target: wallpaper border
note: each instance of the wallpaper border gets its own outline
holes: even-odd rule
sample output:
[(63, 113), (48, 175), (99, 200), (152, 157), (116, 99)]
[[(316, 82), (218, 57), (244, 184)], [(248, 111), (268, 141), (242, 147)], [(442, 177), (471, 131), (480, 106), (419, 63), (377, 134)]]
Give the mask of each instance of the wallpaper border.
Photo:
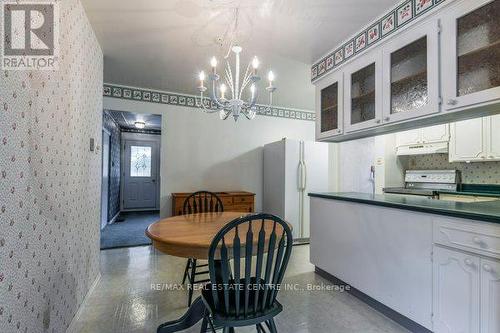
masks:
[[(184, 94), (133, 87), (125, 86), (116, 84), (104, 83), (103, 96), (144, 102), (175, 105), (196, 108), (200, 101), (200, 97)], [(258, 115), (307, 121), (315, 121), (316, 117), (315, 112), (277, 106), (269, 106), (260, 104), (256, 104), (256, 111)], [(216, 105), (207, 96), (203, 102), (207, 108), (216, 109)]]
[(383, 15), (378, 19), (372, 22), (365, 28), (359, 31), (319, 60), (312, 65), (311, 70), (311, 81), (313, 82), (324, 76), (328, 73), (364, 52), (371, 47), (379, 43), (386, 38), (424, 14), (445, 2), (445, 0), (404, 0), (394, 7), (387, 13)]

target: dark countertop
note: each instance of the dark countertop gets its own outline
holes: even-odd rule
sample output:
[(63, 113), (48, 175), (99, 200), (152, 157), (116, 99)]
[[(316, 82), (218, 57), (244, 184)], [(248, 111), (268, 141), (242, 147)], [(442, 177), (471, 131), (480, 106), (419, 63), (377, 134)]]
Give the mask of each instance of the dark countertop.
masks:
[(401, 196), (393, 194), (388, 195), (382, 194), (376, 194), (374, 195), (366, 193), (348, 192), (328, 192), (324, 193), (309, 193), (309, 196), (330, 199), (360, 203), (421, 212), (483, 221), (489, 222), (500, 223), (500, 201), (477, 202), (467, 203), (461, 202), (445, 201), (416, 196), (415, 197)]
[(492, 184), (462, 184), (459, 191), (444, 191), (440, 190), (439, 193), (447, 194), (464, 195), (476, 196), (495, 197), (500, 197), (500, 185)]

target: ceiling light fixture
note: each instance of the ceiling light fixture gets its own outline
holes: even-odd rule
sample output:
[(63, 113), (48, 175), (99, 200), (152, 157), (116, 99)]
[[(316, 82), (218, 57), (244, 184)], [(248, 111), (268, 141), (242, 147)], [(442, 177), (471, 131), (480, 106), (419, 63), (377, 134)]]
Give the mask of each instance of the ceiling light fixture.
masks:
[(144, 129), (146, 124), (145, 123), (145, 122), (140, 121), (136, 121), (134, 124), (135, 127), (139, 129)]
[[(229, 51), (224, 59), (225, 63), (224, 77), (222, 80), (217, 71), (218, 60), (213, 56), (210, 61), (211, 71), (208, 78), (212, 85), (209, 97), (209, 100), (215, 104), (215, 109), (208, 108), (204, 103), (205, 93), (208, 89), (205, 85), (205, 81), (207, 77), (204, 71), (201, 71), (198, 76), (200, 84), (197, 89), (200, 93), (200, 102), (198, 106), (208, 113), (212, 113), (219, 112), (220, 118), (226, 120), (231, 114), (236, 122), (241, 114), (245, 115), (247, 119), (252, 119), (256, 116), (255, 106), (257, 99), (257, 89), (256, 84), (261, 79), (257, 74), (260, 63), (258, 58), (254, 57), (247, 67), (242, 81), (240, 81), (241, 72), (240, 67), (240, 54), (242, 51), (242, 47), (232, 42)], [(274, 85), (275, 76), (273, 72), (269, 70), (268, 77), (269, 85), (265, 88), (269, 94), (269, 104), (272, 105), (273, 93), (276, 89)], [(237, 30), (238, 22), (238, 9), (236, 9), (235, 14), (233, 34), (233, 39)], [(234, 52), (235, 60), (235, 69), (233, 70), (229, 62), (229, 55)], [(243, 100), (243, 93), (248, 86), (250, 94), (248, 101)], [(230, 97), (226, 97), (227, 88), (229, 87)]]

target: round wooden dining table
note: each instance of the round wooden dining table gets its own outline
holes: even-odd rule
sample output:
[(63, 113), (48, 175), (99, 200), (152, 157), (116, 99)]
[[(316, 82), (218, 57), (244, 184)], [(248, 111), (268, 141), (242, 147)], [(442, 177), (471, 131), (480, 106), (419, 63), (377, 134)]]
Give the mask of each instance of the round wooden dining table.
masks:
[[(240, 217), (250, 215), (250, 213), (234, 212), (220, 212), (218, 213), (202, 213), (176, 216), (163, 219), (152, 224), (146, 229), (146, 235), (152, 240), (152, 244), (155, 249), (163, 253), (173, 256), (207, 260), (209, 249), (213, 239), (220, 230), (227, 224), (233, 220)], [(161, 333), (166, 332), (177, 332), (190, 328), (203, 318), (205, 311), (205, 305), (199, 296), (191, 305), (188, 310), (182, 317), (177, 320), (160, 325), (157, 332)], [(273, 232), (273, 227), (274, 223), (263, 223), (263, 227), (267, 236)], [(216, 277), (220, 275), (220, 260), (215, 260)], [(274, 231), (281, 235), (282, 227), (278, 226)], [(258, 232), (255, 232), (254, 243), (257, 241)], [(231, 244), (228, 240), (228, 248)]]
[(152, 240), (152, 244), (155, 249), (163, 253), (179, 257), (199, 259), (208, 259), (208, 251), (213, 238), (226, 224), (237, 218), (249, 215), (248, 213), (236, 212), (219, 212), (217, 213), (203, 213), (175, 216), (163, 219), (150, 225), (146, 231), (146, 235)]

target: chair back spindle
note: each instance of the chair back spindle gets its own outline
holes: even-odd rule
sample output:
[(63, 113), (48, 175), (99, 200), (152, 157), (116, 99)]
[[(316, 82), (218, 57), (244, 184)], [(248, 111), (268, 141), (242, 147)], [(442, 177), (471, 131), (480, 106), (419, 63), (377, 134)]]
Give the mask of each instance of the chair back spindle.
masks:
[[(225, 226), (213, 239), (209, 251), (209, 267), (212, 297), (216, 311), (220, 314), (245, 318), (258, 316), (273, 307), (291, 254), (293, 240), (291, 230), (286, 222), (276, 216), (269, 214), (255, 214), (236, 219)], [(216, 261), (220, 261), (220, 270), (216, 269)]]
[(183, 215), (192, 214), (214, 212), (223, 212), (223, 204), (221, 199), (214, 193), (206, 191), (198, 191), (193, 193), (185, 199), (183, 206)]

